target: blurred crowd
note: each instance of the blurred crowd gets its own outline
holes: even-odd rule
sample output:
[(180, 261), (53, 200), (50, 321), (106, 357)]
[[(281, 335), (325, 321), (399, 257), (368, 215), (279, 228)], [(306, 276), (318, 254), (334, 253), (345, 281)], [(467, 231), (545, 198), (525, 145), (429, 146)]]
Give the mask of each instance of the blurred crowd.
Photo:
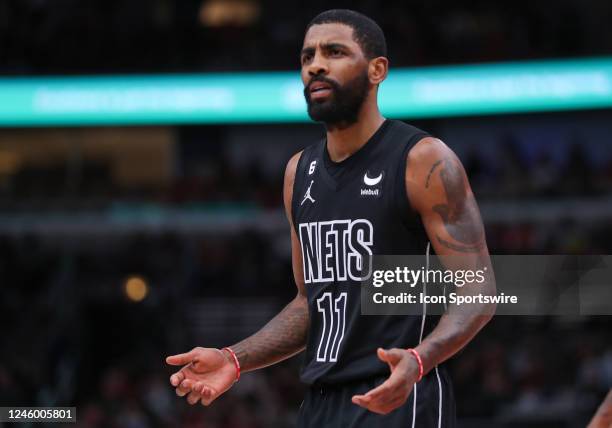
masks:
[[(170, 0), (133, 0), (128, 2), (105, 0), (0, 0), (0, 74), (101, 73), (296, 69), (305, 26), (318, 13), (331, 7), (328, 1), (314, 0), (309, 2), (258, 0), (189, 0), (177, 2)], [(602, 55), (612, 51), (612, 32), (608, 23), (612, 16), (612, 6), (608, 0), (590, 0), (586, 3), (573, 0), (504, 1), (387, 1), (381, 3), (363, 0), (334, 2), (334, 7), (348, 7), (365, 13), (377, 20), (386, 33), (392, 66), (404, 66), (578, 56)]]
[[(137, 187), (120, 184), (116, 179), (118, 167), (114, 159), (102, 156), (88, 157), (77, 151), (68, 150), (55, 163), (23, 162), (8, 175), (0, 180), (0, 208), (4, 213), (51, 212), (77, 213), (103, 211), (131, 204), (156, 204), (163, 207), (213, 209), (282, 210), (281, 186), (285, 163), (292, 153), (304, 147), (290, 148), (284, 142), (266, 143), (265, 138), (255, 137), (240, 140), (240, 145), (232, 145), (232, 137), (219, 137), (219, 141), (210, 141), (207, 127), (196, 127), (189, 138), (182, 137), (180, 132), (173, 143), (174, 159), (170, 161), (174, 172), (164, 184)], [(608, 116), (600, 114), (597, 120), (597, 133), (588, 137), (557, 136), (550, 141), (545, 127), (529, 124), (528, 137), (498, 131), (491, 136), (474, 134), (485, 141), (471, 142), (474, 136), (441, 136), (459, 155), (468, 173), (473, 190), (480, 203), (522, 201), (552, 202), (572, 199), (609, 200), (612, 193), (612, 152), (606, 150), (607, 140), (601, 129), (605, 130)], [(435, 123), (423, 123), (423, 128), (438, 136)], [(572, 121), (572, 113), (558, 116), (559, 121)], [(280, 158), (278, 164), (271, 165), (267, 158)], [(589, 124), (576, 122), (576, 126), (588, 130)], [(283, 127), (287, 134), (298, 132), (290, 127)], [(246, 145), (250, 146), (251, 153), (244, 150)], [(317, 141), (314, 136), (307, 144)], [(451, 123), (462, 123), (458, 118)]]

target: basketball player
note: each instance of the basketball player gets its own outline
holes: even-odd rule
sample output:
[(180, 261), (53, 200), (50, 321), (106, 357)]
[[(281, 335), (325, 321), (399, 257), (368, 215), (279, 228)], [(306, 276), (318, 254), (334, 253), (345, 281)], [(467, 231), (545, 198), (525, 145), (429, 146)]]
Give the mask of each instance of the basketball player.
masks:
[(367, 17), (349, 10), (330, 10), (315, 17), (307, 28), (301, 53), (301, 75), (310, 118), (325, 125), (327, 137), (293, 156), (287, 164), (284, 182), (284, 204), (291, 228), (292, 260), (297, 296), (263, 328), (250, 337), (223, 350), (197, 347), (188, 353), (167, 357), (168, 364), (185, 366), (169, 378), (179, 396), (185, 396), (190, 404), (210, 405), (245, 372), (274, 364), (306, 350), (301, 379), (310, 386), (298, 416), (298, 427), (455, 427), (454, 401), (449, 378), (441, 363), (462, 349), (490, 319), (492, 308), (484, 305), (461, 312), (452, 307), (443, 317), (407, 316), (361, 316), (359, 266), (368, 254), (423, 254), (434, 250), (439, 256), (460, 255), (468, 266), (446, 266), (457, 269), (490, 264), (481, 217), (461, 163), (447, 145), (412, 126), (382, 117), (377, 104), (377, 89), (388, 73), (385, 38), (379, 26)]

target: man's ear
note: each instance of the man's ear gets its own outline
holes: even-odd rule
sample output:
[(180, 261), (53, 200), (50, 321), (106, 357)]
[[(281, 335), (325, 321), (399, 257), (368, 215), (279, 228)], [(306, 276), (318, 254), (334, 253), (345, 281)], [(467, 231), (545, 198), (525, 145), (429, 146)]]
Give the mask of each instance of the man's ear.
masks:
[(368, 73), (369, 79), (372, 84), (379, 84), (384, 81), (387, 76), (388, 72), (388, 58), (380, 56), (370, 60), (368, 67)]

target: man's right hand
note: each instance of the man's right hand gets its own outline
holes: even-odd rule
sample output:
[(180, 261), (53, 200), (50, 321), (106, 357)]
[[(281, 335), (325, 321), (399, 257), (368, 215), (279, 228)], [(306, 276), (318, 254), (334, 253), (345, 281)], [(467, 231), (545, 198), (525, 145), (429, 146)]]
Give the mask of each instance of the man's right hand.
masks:
[(176, 394), (182, 397), (188, 394), (187, 401), (192, 405), (200, 401), (203, 405), (207, 406), (232, 386), (236, 379), (236, 368), (230, 353), (214, 348), (207, 348), (197, 347), (186, 353), (170, 356), (165, 359), (167, 363), (174, 366), (184, 366), (170, 377), (170, 382), (176, 389)]

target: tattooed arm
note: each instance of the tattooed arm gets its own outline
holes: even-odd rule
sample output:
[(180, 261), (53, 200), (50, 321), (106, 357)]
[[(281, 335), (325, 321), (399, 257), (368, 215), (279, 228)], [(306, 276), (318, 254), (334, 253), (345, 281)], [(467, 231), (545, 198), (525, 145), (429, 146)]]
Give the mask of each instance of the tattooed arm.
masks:
[(308, 305), (304, 283), (301, 248), (292, 221), (291, 203), (296, 170), (301, 152), (292, 157), (286, 168), (284, 184), (284, 202), (286, 215), (291, 227), (292, 264), (295, 281), (297, 285), (297, 295), (282, 311), (260, 330), (255, 334), (231, 347), (236, 354), (244, 371), (252, 370), (270, 365), (290, 357), (302, 351), (306, 344), (306, 336), (309, 319), (308, 310)]
[[(477, 294), (495, 295), (495, 283), (480, 213), (462, 164), (453, 152), (442, 141), (432, 138), (425, 138), (412, 148), (408, 156), (406, 172), (406, 188), (412, 206), (419, 214), (435, 252), (447, 269), (456, 270), (460, 269), (471, 270), (487, 268), (486, 283), (471, 287), (465, 286), (454, 290), (458, 295)], [(495, 308), (493, 304), (469, 304), (460, 306), (450, 305), (446, 314), (442, 316), (437, 326), (422, 342), (416, 349), (422, 357), (425, 373), (463, 348), (491, 318)]]
[[(295, 175), (300, 152), (292, 157), (287, 166), (285, 174), (283, 195), (286, 213), (291, 227), (292, 259), (294, 278), (297, 285), (297, 295), (285, 308), (255, 334), (231, 346), (239, 361), (242, 372), (258, 369), (284, 360), (302, 351), (305, 347), (309, 319), (307, 298), (304, 285), (301, 260), (301, 249), (292, 223), (291, 204)], [(233, 356), (228, 352), (213, 348), (204, 348), (198, 347), (186, 353), (166, 358), (167, 364), (184, 366), (170, 377), (170, 381), (179, 396), (187, 396), (187, 400), (191, 405), (200, 402), (204, 405), (208, 405), (231, 387), (235, 380), (236, 372)]]
[[(474, 270), (486, 268), (488, 273), (483, 284), (476, 286), (467, 285), (452, 291), (459, 295), (480, 294), (491, 295), (495, 293), (495, 285), (480, 214), (462, 165), (452, 151), (438, 139), (426, 138), (415, 145), (408, 154), (405, 176), (406, 190), (413, 209), (419, 214), (434, 250), (447, 270)], [(451, 305), (434, 330), (415, 348), (422, 358), (424, 375), (463, 348), (490, 319), (495, 305), (479, 304), (466, 304), (459, 307)], [(389, 365), (391, 373), (388, 379), (380, 385), (364, 394), (352, 396), (353, 402), (374, 412), (385, 414), (400, 406), (405, 402), (418, 378), (419, 370), (418, 364), (413, 355), (404, 349), (395, 348), (389, 350), (377, 349), (378, 357)]]

